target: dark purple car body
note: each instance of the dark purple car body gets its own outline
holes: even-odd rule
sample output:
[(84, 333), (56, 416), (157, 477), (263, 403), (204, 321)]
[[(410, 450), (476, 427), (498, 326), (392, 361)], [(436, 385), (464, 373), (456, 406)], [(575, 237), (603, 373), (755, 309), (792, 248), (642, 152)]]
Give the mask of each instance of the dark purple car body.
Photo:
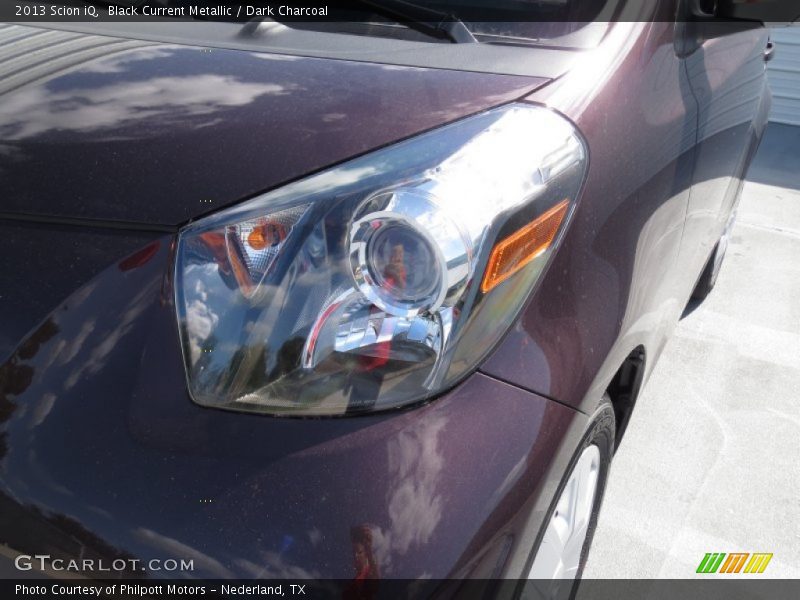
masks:
[[(675, 3), (665, 0), (648, 20), (611, 24), (599, 42), (589, 49), (514, 48), (530, 65), (516, 71), (442, 57), (443, 66), (419, 64), (397, 52), (395, 61), (260, 48), (233, 35), (234, 24), (206, 23), (208, 44), (138, 28), (50, 29), (13, 25), (0, 29), (0, 293), (0, 538), (7, 556), (43, 554), (67, 558), (189, 558), (196, 578), (306, 577), (347, 579), (354, 576), (352, 530), (369, 526), (382, 576), (400, 578), (523, 577), (544, 522), (576, 447), (605, 393), (613, 400), (619, 438), (648, 376), (733, 214), (746, 168), (759, 143), (770, 105), (763, 64), (769, 35), (762, 26), (734, 26), (701, 34), (674, 20)], [(199, 407), (189, 397), (175, 312), (172, 275), (177, 230), (189, 221), (372, 150), (513, 100), (549, 106), (571, 120), (587, 140), (590, 162), (582, 196), (558, 250), (521, 316), (477, 371), (452, 390), (420, 407), (351, 418), (285, 419)]]

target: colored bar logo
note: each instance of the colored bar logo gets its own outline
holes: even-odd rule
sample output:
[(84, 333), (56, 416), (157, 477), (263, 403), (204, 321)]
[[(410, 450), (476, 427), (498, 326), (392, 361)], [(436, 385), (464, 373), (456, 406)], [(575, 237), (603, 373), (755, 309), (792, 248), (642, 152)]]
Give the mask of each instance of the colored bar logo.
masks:
[(706, 553), (697, 568), (696, 573), (711, 574), (718, 573), (731, 574), (746, 573), (755, 574), (764, 572), (773, 555), (772, 553), (728, 553)]

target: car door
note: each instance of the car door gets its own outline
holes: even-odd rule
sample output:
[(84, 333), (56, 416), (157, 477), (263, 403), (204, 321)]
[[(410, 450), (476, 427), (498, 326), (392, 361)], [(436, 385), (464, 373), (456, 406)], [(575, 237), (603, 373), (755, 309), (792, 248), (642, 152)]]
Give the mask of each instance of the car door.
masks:
[[(699, 274), (721, 236), (735, 207), (746, 171), (764, 128), (770, 97), (767, 91), (765, 62), (769, 40), (768, 32), (762, 25), (754, 22), (685, 23), (683, 35), (688, 36), (684, 63), (690, 87), (698, 108), (696, 161), (681, 247), (680, 263), (685, 271), (695, 276)], [(695, 279), (687, 277), (685, 294), (690, 292)]]

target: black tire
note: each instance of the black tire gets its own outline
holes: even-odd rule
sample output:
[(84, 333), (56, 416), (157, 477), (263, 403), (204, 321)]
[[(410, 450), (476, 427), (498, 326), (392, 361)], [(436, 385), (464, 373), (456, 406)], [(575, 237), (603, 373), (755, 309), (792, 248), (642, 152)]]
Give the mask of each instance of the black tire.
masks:
[[(553, 580), (552, 586), (545, 597), (574, 598), (587, 560), (604, 495), (611, 461), (614, 452), (616, 423), (615, 414), (609, 397), (606, 393), (603, 399), (573, 456), (549, 508), (527, 567), (529, 571), (543, 538), (545, 530), (552, 517), (562, 493), (584, 449), (591, 444), (597, 445), (600, 452), (600, 465), (598, 477), (598, 485), (585, 541), (582, 550), (576, 579), (572, 581), (566, 580)], [(538, 599), (541, 588), (530, 597)], [(568, 585), (572, 589), (566, 589)], [(523, 597), (529, 595), (523, 593)]]
[(588, 557), (604, 495), (611, 462), (614, 452), (615, 445), (616, 425), (615, 413), (609, 396), (605, 395), (600, 409), (596, 415), (592, 425), (580, 448), (576, 452), (573, 458), (573, 465), (583, 448), (592, 443), (596, 443), (600, 449), (601, 457), (601, 463), (596, 496), (586, 540), (582, 552), (576, 582), (580, 580)]

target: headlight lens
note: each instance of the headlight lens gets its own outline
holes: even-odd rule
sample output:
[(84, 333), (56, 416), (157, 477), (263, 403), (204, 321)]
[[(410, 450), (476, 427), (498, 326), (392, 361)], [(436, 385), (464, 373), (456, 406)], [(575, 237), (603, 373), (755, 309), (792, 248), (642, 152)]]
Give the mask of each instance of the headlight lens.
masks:
[(546, 108), (520, 104), (495, 109), (405, 141), (286, 186), (186, 227), (180, 234), (176, 267), (176, 302), (190, 394), (199, 404), (287, 415), (324, 415), (354, 413), (395, 407), (430, 398), (471, 372), (511, 325), (544, 268), (573, 209), (588, 165), (583, 141), (569, 122)]

